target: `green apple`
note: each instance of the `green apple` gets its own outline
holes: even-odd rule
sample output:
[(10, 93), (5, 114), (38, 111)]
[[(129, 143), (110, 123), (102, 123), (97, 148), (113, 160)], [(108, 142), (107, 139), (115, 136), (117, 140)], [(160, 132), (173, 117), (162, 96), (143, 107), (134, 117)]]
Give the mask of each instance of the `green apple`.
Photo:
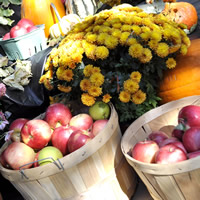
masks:
[(94, 119), (92, 120), (108, 119), (108, 118), (110, 114), (110, 106), (107, 104), (101, 101), (97, 101), (96, 103), (89, 108), (89, 112), (90, 116)]
[[(51, 146), (47, 146), (40, 150), (38, 158), (38, 162), (40, 166), (50, 163), (55, 162), (53, 161), (59, 159), (63, 157), (63, 155), (59, 149), (55, 147)], [(40, 159), (44, 159), (45, 160), (42, 160)], [(45, 159), (46, 157), (48, 159)], [(51, 159), (52, 157), (54, 159)], [(49, 158), (50, 156), (51, 158)]]

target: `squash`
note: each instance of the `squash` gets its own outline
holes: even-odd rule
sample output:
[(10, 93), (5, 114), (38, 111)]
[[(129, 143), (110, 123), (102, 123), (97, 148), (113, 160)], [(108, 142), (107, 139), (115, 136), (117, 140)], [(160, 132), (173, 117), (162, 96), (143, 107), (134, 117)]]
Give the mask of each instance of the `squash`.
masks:
[(66, 14), (65, 8), (61, 0), (22, 0), (21, 9), (21, 18), (26, 18), (32, 20), (35, 26), (36, 25), (45, 24), (45, 36), (48, 37), (49, 37), (49, 28), (54, 24), (58, 22), (58, 20), (55, 13), (51, 7), (50, 4), (53, 3), (57, 9), (59, 14), (61, 18)]
[(200, 95), (200, 43), (200, 39), (193, 39), (195, 40), (191, 40), (191, 44), (186, 55), (179, 55), (176, 60), (177, 64), (175, 68), (170, 70), (167, 70), (164, 74), (164, 76), (162, 80), (159, 85), (159, 87), (158, 96), (162, 98), (161, 104), (165, 103), (185, 97), (190, 96), (196, 95)]
[(190, 3), (186, 2), (174, 2), (170, 3), (168, 2), (164, 4), (166, 5), (165, 6), (162, 12), (165, 16), (171, 20), (172, 20), (178, 23), (182, 23), (186, 25), (187, 25), (188, 34), (192, 32), (196, 28), (198, 20), (198, 16), (196, 8)]

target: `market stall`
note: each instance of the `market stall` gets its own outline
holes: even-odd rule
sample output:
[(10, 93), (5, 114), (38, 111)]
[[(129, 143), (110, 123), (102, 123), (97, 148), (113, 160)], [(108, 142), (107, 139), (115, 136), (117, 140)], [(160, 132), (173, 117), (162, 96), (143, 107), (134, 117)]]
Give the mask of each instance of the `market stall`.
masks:
[[(34, 158), (17, 166), (10, 161), (10, 156), (1, 156), (1, 171), (6, 188), (9, 187), (19, 199), (71, 199), (92, 199), (103, 198), (124, 200), (133, 198), (138, 184), (138, 177), (120, 150), (120, 143), (124, 133), (131, 124), (146, 113), (168, 102), (180, 99), (187, 96), (200, 95), (198, 84), (198, 48), (200, 32), (199, 20), (200, 16), (200, 6), (198, 1), (187, 1), (191, 7), (191, 14), (187, 16), (194, 24), (188, 25), (177, 21), (190, 12), (188, 4), (180, 7), (187, 9), (179, 13), (179, 7), (171, 8), (165, 14), (161, 14), (167, 3), (160, 1), (151, 2), (147, 1), (122, 2), (116, 6), (117, 2), (105, 1), (92, 3), (89, 0), (85, 6), (84, 1), (78, 6), (72, 1), (45, 1), (39, 10), (32, 1), (23, 1), (21, 4), (12, 7), (15, 11), (15, 21), (11, 27), (19, 25), (23, 18), (31, 21), (33, 29), (22, 34), (9, 30), (8, 25), (0, 28), (2, 39), (0, 40), (1, 52), (1, 116), (2, 120), (1, 125), (1, 155), (9, 155), (9, 151), (5, 152), (11, 143), (18, 142), (27, 145)], [(70, 120), (64, 124), (59, 124), (66, 127), (73, 126), (81, 122), (70, 122), (71, 118), (83, 113), (93, 121), (85, 130), (90, 142), (77, 149), (61, 153), (61, 157), (55, 157), (44, 166), (42, 162), (43, 158), (39, 152), (46, 147), (60, 147), (60, 145), (53, 144), (52, 135), (56, 128), (47, 119), (47, 109), (53, 104), (64, 104), (70, 111)], [(12, 136), (11, 123), (20, 118), (30, 121), (37, 120), (48, 122), (49, 140), (43, 145), (29, 142), (26, 136), (25, 124), (20, 130), (17, 142)], [(107, 127), (97, 135), (93, 135), (93, 122), (106, 119)], [(97, 114), (98, 103), (108, 106), (101, 114)], [(4, 200), (13, 198), (11, 194), (2, 190)], [(174, 16), (170, 19), (169, 15), (173, 11)], [(193, 60), (195, 62), (194, 66), (189, 62)], [(85, 118), (84, 124), (90, 124)], [(47, 13), (42, 18), (40, 13)], [(4, 38), (9, 32), (9, 39)], [(47, 2), (49, 3), (49, 8), (45, 7)], [(108, 192), (102, 195), (103, 190)], [(186, 74), (180, 73), (182, 69)], [(190, 80), (184, 80), (188, 76)], [(34, 157), (38, 153), (39, 158)], [(82, 8), (86, 12), (81, 12)], [(193, 77), (194, 72), (197, 76)]]

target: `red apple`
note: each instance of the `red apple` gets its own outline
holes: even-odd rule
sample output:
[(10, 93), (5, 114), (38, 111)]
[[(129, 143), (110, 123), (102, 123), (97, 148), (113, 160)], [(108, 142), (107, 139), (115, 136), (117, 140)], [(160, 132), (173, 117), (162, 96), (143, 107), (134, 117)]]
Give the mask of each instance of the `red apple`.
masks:
[(182, 138), (182, 140), (183, 144), (188, 152), (193, 152), (199, 150), (200, 150), (200, 127), (192, 127), (185, 131), (185, 132)]
[(35, 26), (34, 25), (34, 23), (29, 19), (23, 18), (16, 24), (19, 26), (23, 27), (27, 29), (29, 27)]
[(168, 138), (164, 140), (160, 143), (160, 147), (162, 147), (173, 142), (180, 141), (175, 137), (171, 137), (169, 138)]
[(154, 141), (150, 140), (145, 140), (147, 141), (141, 141), (135, 144), (132, 150), (132, 157), (137, 160), (142, 162), (149, 163), (154, 163), (155, 161), (155, 155), (158, 150), (159, 150), (159, 148), (158, 144)]
[(69, 123), (70, 126), (73, 126), (79, 128), (77, 129), (86, 130), (90, 130), (92, 127), (93, 121), (92, 117), (88, 114), (84, 113), (79, 113), (81, 114), (78, 114), (72, 117)]
[(68, 142), (68, 149), (70, 153), (73, 152), (78, 149), (84, 145), (92, 139), (88, 134), (88, 132), (83, 130), (77, 130), (73, 132), (70, 136)]
[(5, 40), (10, 39), (10, 32), (6, 33), (3, 37), (2, 40)]
[(19, 118), (17, 119), (16, 119), (11, 123), (9, 127), (9, 131), (13, 131), (11, 134), (11, 139), (12, 141), (16, 141), (20, 142), (21, 140), (21, 130), (25, 123), (29, 121), (28, 119), (24, 118)]
[(185, 128), (183, 124), (181, 123), (180, 123), (173, 129), (172, 133), (172, 137), (176, 137), (177, 139), (182, 140), (182, 137), (185, 131)]
[(10, 36), (11, 38), (15, 38), (26, 34), (27, 33), (28, 33), (27, 29), (23, 27), (16, 25), (15, 26), (11, 28), (10, 32)]
[(61, 103), (56, 103), (49, 105), (46, 111), (44, 120), (49, 124), (52, 129), (54, 129), (59, 126), (64, 126), (68, 125), (71, 118), (72, 118), (72, 114), (69, 108), (65, 105)]
[(9, 169), (10, 167), (7, 163), (5, 159), (5, 155), (4, 157), (5, 153), (5, 150), (1, 153), (0, 158), (0, 162), (2, 166)]
[(179, 111), (178, 116), (178, 123), (181, 123), (186, 126), (193, 127), (200, 127), (200, 106), (194, 105), (189, 105), (184, 107)]
[(33, 119), (26, 122), (21, 131), (21, 137), (23, 142), (34, 149), (41, 149), (47, 145), (51, 138), (52, 132), (50, 127), (48, 123), (45, 121), (41, 119)]
[(36, 26), (31, 26), (27, 28), (27, 31), (30, 32), (39, 28)]
[(155, 158), (155, 162), (158, 164), (168, 164), (180, 162), (186, 160), (187, 160), (187, 154), (181, 149), (175, 145), (173, 144), (168, 144), (166, 145), (162, 147), (161, 146), (159, 150), (156, 154)]
[(160, 147), (160, 143), (166, 139), (170, 137), (164, 132), (162, 131), (154, 131), (150, 133), (148, 137), (148, 139), (155, 141)]
[[(35, 155), (34, 164), (33, 162), (33, 167), (38, 167), (39, 165), (38, 160), (39, 152), (41, 151), (38, 151)], [(37, 162), (36, 163), (36, 161), (37, 161)]]
[(188, 159), (194, 158), (198, 156), (200, 156), (200, 149), (199, 151), (191, 152), (187, 154)]
[[(33, 162), (35, 158), (35, 153), (33, 149), (27, 145), (21, 142), (12, 142), (6, 149), (4, 155), (5, 160), (11, 168), (15, 170), (19, 170), (22, 165), (24, 170), (31, 167), (32, 165), (31, 161), (32, 162)], [(24, 165), (26, 166), (23, 166)]]
[(187, 154), (187, 150), (186, 149), (181, 141), (174, 141), (168, 144), (173, 144), (181, 149)]
[(51, 137), (52, 144), (53, 146), (58, 148), (62, 153), (63, 155), (67, 155), (65, 154), (69, 153), (68, 148), (68, 140), (71, 134), (76, 130), (77, 130), (77, 128), (72, 126), (67, 127), (65, 126), (62, 126), (55, 128), (52, 134), (52, 139)]
[(108, 122), (108, 120), (107, 119), (103, 119), (101, 120), (97, 120), (93, 123), (91, 132), (95, 137), (102, 129), (103, 131), (103, 129), (106, 125)]

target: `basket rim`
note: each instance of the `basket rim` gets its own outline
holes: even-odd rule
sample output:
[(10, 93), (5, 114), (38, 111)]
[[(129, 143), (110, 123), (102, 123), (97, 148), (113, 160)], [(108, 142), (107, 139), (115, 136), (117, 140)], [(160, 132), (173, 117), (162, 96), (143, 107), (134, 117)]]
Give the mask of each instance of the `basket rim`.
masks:
[[(129, 164), (134, 168), (140, 169), (142, 171), (150, 174), (163, 175), (169, 175), (181, 173), (188, 171), (195, 170), (199, 168), (200, 168), (200, 156), (194, 158), (171, 164), (166, 164), (146, 163), (142, 162), (135, 159), (125, 151), (125, 146), (130, 138), (130, 133), (137, 132), (139, 128), (141, 128), (144, 124), (141, 125), (141, 123), (147, 123), (151, 121), (151, 119), (152, 113), (154, 113), (154, 119), (160, 116), (160, 113), (163, 113), (163, 114), (178, 108), (180, 108), (184, 106), (183, 104), (189, 104), (189, 102), (194, 103), (200, 101), (200, 95), (195, 95), (193, 96), (185, 97), (180, 99), (169, 102), (151, 110), (147, 112), (143, 115), (134, 121), (127, 129), (122, 137), (121, 144), (121, 149)], [(132, 132), (129, 131), (132, 130)]]
[(16, 42), (22, 39), (24, 39), (31, 36), (37, 32), (41, 31), (40, 30), (45, 28), (45, 24), (40, 24), (42, 25), (34, 25), (38, 27), (38, 28), (30, 32), (20, 36), (13, 38), (8, 39), (6, 40), (2, 40), (3, 38), (4, 37), (0, 38), (0, 44), (4, 45), (6, 43), (11, 43)]
[[(62, 171), (70, 168), (80, 163), (84, 160), (86, 159), (93, 154), (105, 144), (112, 136), (111, 134), (100, 134), (104, 132), (107, 133), (111, 132), (110, 131), (106, 131), (111, 129), (114, 130), (118, 127), (118, 123), (113, 124), (113, 120), (114, 118), (118, 120), (118, 116), (113, 104), (109, 103), (111, 110), (110, 117), (108, 122), (102, 131), (97, 135), (91, 141), (87, 143), (79, 149), (61, 158), (57, 163), (59, 166), (63, 166), (64, 167), (59, 169), (55, 163), (49, 163), (49, 164), (33, 168), (31, 168), (19, 170), (8, 169), (2, 166), (1, 162), (0, 165), (0, 171), (2, 174), (7, 174), (12, 180), (12, 175), (20, 177), (20, 180), (28, 181), (32, 180), (35, 180), (39, 178), (43, 178), (52, 175), (62, 172)], [(26, 178), (26, 173), (31, 174), (35, 174), (34, 178), (29, 178), (26, 180), (24, 180), (23, 175), (24, 175), (24, 173)], [(6, 142), (0, 149), (0, 153), (2, 153), (5, 148)], [(58, 164), (61, 163), (61, 165)]]

